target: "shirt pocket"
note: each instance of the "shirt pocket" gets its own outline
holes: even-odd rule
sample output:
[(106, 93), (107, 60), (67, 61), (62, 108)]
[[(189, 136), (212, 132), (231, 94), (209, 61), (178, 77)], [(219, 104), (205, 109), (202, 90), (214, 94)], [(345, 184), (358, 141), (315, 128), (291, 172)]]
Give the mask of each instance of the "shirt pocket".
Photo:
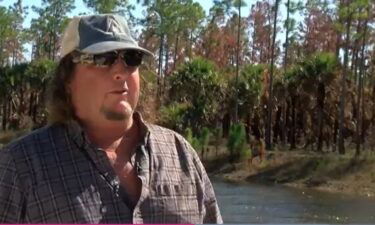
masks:
[(157, 195), (162, 196), (166, 196), (185, 197), (189, 197), (189, 196), (197, 198), (196, 197), (196, 190), (195, 185), (187, 183), (188, 184), (159, 184), (155, 186)]
[(203, 222), (199, 219), (201, 214), (198, 205), (198, 199), (197, 190), (195, 184), (187, 183), (182, 183), (178, 184), (158, 184), (154, 186), (153, 185), (151, 199), (153, 209), (156, 217), (160, 216), (163, 220), (157, 222), (166, 223), (199, 223)]

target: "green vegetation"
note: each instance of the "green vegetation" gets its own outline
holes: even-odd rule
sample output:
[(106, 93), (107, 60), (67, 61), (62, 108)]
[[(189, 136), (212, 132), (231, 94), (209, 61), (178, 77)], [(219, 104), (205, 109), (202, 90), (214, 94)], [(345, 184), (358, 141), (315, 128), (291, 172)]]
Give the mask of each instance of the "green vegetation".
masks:
[(202, 144), (201, 145), (200, 139), (195, 136), (193, 136), (193, 133), (191, 129), (189, 128), (188, 127), (185, 131), (185, 137), (187, 141), (191, 144), (194, 149), (198, 151), (202, 149), (201, 148)]
[(192, 129), (188, 128), (185, 131), (185, 137), (186, 139), (192, 146), (197, 152), (201, 154), (201, 159), (203, 160), (207, 159), (207, 155), (209, 151), (209, 146), (211, 139), (212, 134), (208, 128), (204, 127), (202, 130), (202, 132), (197, 135), (193, 135), (193, 133)]
[(227, 147), (230, 152), (230, 156), (232, 160), (237, 160), (242, 159), (249, 154), (246, 153), (249, 151), (248, 147), (246, 143), (246, 134), (245, 129), (243, 124), (235, 124), (231, 126), (228, 139)]
[(200, 58), (194, 58), (192, 61), (182, 65), (175, 73), (171, 74), (168, 80), (168, 88), (169, 86), (167, 104), (174, 104), (178, 103), (187, 106), (184, 110), (183, 120), (182, 122), (185, 127), (191, 127), (195, 133), (200, 132), (203, 127), (207, 126), (211, 126), (221, 111), (220, 106), (220, 101), (223, 95), (222, 91), (224, 90), (222, 79), (213, 62)]

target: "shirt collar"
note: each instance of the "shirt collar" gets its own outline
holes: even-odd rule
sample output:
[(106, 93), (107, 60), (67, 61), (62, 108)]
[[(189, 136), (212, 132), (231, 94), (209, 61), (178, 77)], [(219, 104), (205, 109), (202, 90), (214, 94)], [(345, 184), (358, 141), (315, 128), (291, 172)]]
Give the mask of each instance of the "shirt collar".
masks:
[[(88, 138), (87, 134), (86, 133), (80, 123), (76, 120), (71, 120), (66, 123), (66, 125), (67, 131), (70, 138), (76, 143), (80, 146), (82, 146), (86, 147), (92, 145)], [(141, 143), (139, 144), (145, 144), (147, 143), (150, 131), (149, 127), (143, 119), (141, 113), (139, 112), (134, 112), (133, 115), (134, 122), (138, 123), (140, 129), (141, 137)]]

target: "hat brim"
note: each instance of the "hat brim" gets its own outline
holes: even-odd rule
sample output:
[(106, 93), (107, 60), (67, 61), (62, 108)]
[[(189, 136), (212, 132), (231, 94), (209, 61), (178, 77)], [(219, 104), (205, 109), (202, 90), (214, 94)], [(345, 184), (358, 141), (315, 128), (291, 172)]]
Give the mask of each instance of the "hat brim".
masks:
[(105, 41), (107, 42), (102, 42), (91, 45), (81, 50), (81, 52), (92, 54), (98, 54), (113, 51), (115, 50), (130, 49), (138, 50), (149, 56), (154, 57), (154, 54), (146, 49), (143, 48), (135, 45), (132, 43), (121, 42), (111, 41)]

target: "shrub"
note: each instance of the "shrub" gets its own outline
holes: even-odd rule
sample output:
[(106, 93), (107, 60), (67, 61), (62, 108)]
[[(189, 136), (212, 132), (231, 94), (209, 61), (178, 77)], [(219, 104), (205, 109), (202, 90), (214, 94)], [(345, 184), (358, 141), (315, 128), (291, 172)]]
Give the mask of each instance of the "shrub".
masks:
[(199, 139), (193, 136), (193, 134), (191, 128), (187, 128), (185, 131), (185, 137), (186, 139), (196, 151), (200, 151), (202, 147), (201, 148), (201, 143)]
[(213, 136), (214, 138), (213, 143), (215, 147), (215, 154), (217, 157), (218, 153), (218, 150), (221, 143), (221, 142), (223, 135), (223, 130), (221, 126), (219, 126), (219, 127), (213, 130)]
[(207, 149), (210, 141), (210, 139), (212, 135), (212, 134), (208, 128), (206, 127), (205, 126), (202, 130), (201, 136), (200, 140), (201, 139), (202, 148)]
[(189, 105), (184, 103), (175, 103), (165, 106), (163, 106), (160, 110), (160, 114), (159, 123), (164, 126), (174, 130), (178, 132), (182, 132), (184, 127), (186, 126), (185, 120), (186, 112), (187, 108), (189, 108)]
[(246, 144), (246, 134), (244, 125), (241, 123), (239, 124), (233, 124), (230, 129), (228, 139), (227, 147), (230, 152), (231, 160), (233, 161), (237, 161), (243, 158), (248, 154), (248, 150)]
[(176, 104), (187, 103), (190, 107), (185, 108), (186, 110), (184, 118), (183, 116), (184, 123), (187, 126), (191, 127), (194, 132), (199, 132), (206, 126), (210, 126), (217, 116), (220, 110), (225, 82), (213, 63), (205, 59), (199, 58), (195, 58), (195, 59), (182, 65), (178, 70), (168, 77), (169, 93), (169, 104)]

